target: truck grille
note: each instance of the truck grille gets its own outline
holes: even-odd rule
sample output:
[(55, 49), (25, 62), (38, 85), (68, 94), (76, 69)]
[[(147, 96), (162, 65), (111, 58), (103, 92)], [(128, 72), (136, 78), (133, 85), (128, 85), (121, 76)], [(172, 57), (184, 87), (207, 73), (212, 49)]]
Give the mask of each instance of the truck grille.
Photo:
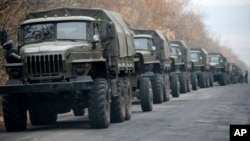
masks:
[(63, 55), (61, 54), (49, 54), (45, 55), (36, 55), (26, 56), (26, 60), (27, 66), (26, 73), (27, 73), (33, 77), (42, 77), (51, 76), (55, 76), (59, 75), (59, 73), (63, 71)]

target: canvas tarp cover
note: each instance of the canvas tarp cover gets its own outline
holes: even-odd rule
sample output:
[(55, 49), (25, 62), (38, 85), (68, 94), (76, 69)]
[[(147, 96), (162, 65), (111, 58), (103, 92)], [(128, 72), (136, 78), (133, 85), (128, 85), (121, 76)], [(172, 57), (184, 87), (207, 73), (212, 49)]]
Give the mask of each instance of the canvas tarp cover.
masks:
[[(98, 20), (102, 20), (111, 21), (115, 24), (115, 27), (117, 38), (113, 39), (108, 45), (109, 49), (112, 53), (112, 55), (119, 55), (119, 57), (123, 57), (132, 56), (135, 54), (135, 48), (133, 42), (133, 31), (129, 28), (127, 24), (121, 15), (115, 12), (110, 11), (102, 9), (78, 8), (56, 8), (58, 9), (54, 9), (43, 11), (34, 12), (30, 13), (26, 16), (26, 20), (28, 19), (41, 18), (45, 16), (49, 17), (53, 17), (55, 15), (59, 16), (63, 16), (66, 14), (69, 16), (87, 16), (92, 17)], [(106, 29), (102, 29), (103, 32)]]
[[(134, 29), (135, 34), (147, 34), (152, 36), (153, 38), (153, 42), (155, 47), (156, 45), (156, 51), (160, 51), (161, 57), (164, 58), (168, 59), (170, 55), (170, 49), (169, 42), (167, 38), (161, 31), (157, 30), (150, 30), (138, 29)], [(162, 52), (163, 50), (164, 52), (164, 53)]]

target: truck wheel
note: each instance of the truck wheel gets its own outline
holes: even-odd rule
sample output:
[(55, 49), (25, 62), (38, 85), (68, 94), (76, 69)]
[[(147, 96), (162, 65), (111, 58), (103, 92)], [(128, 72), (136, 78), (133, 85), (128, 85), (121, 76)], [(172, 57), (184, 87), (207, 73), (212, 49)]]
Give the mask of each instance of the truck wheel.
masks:
[(227, 74), (226, 73), (222, 73), (220, 76), (220, 84), (221, 86), (225, 86), (227, 83)]
[(195, 73), (191, 73), (191, 80), (192, 86), (192, 90), (197, 90), (197, 75)]
[(198, 78), (199, 87), (201, 88), (205, 88), (206, 86), (206, 74), (204, 72), (200, 74)]
[(165, 83), (163, 85), (163, 101), (169, 101), (170, 99), (170, 85), (169, 76), (167, 73), (165, 76), (165, 82), (164, 80)]
[(187, 73), (187, 79), (186, 84), (187, 88), (187, 92), (190, 92), (191, 91), (190, 86), (191, 83), (190, 80), (191, 82), (190, 77), (190, 73)]
[(88, 96), (88, 108), (90, 124), (92, 128), (106, 128), (109, 126), (110, 122), (110, 103), (109, 88), (107, 80), (102, 78), (97, 78), (94, 82), (93, 88), (90, 92)]
[(117, 82), (117, 96), (112, 97), (111, 108), (111, 122), (115, 123), (119, 122), (123, 122), (125, 119), (125, 107), (126, 105), (125, 98), (124, 87), (123, 80), (121, 79), (120, 78)]
[(46, 107), (47, 106), (37, 106), (33, 108), (31, 109), (33, 110), (29, 110), (30, 121), (32, 125), (36, 126), (37, 125), (46, 125), (55, 123), (57, 119), (57, 114), (52, 111), (48, 111), (51, 109), (47, 107), (51, 107), (50, 106)]
[(126, 101), (125, 112), (125, 120), (129, 120), (131, 119), (132, 111), (132, 89), (130, 83), (130, 81), (126, 78), (123, 79), (124, 85), (125, 101)]
[(180, 88), (178, 77), (176, 74), (173, 74), (171, 78), (171, 81), (172, 85), (171, 83), (172, 95), (174, 97), (179, 97), (180, 91), (179, 92)]
[(151, 84), (152, 82), (153, 94), (153, 100), (154, 104), (159, 104), (163, 102), (163, 84), (162, 75), (158, 74), (155, 74), (154, 79), (153, 77)]
[(152, 86), (150, 80), (147, 78), (141, 78), (140, 81), (140, 91), (141, 103), (141, 107), (143, 111), (144, 112), (148, 111), (152, 111), (153, 107), (153, 97)]
[(27, 122), (27, 111), (26, 107), (25, 96), (23, 95), (21, 96), (13, 94), (11, 95), (4, 95), (3, 94), (2, 99), (3, 117), (6, 130), (7, 131), (9, 132), (22, 131), (26, 130)]
[(187, 91), (187, 89), (186, 84), (187, 86), (186, 81), (186, 77), (185, 73), (181, 73), (181, 75), (179, 77), (180, 89), (180, 93), (186, 93)]
[(209, 79), (210, 87), (213, 87), (213, 80), (214, 82), (213, 77), (213, 75), (210, 71), (209, 75)]

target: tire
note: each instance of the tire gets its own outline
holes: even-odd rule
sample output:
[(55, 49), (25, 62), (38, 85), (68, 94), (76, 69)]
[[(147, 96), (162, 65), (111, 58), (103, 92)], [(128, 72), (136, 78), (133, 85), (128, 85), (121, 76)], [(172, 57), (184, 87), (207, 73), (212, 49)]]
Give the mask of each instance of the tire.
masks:
[(57, 118), (57, 114), (55, 112), (51, 111), (49, 110), (51, 110), (50, 106), (43, 106), (42, 104), (33, 108), (31, 109), (33, 110), (29, 110), (30, 121), (33, 126), (42, 125), (54, 124), (56, 122)]
[(163, 82), (162, 75), (158, 74), (155, 74), (154, 79), (153, 77), (151, 84), (152, 82), (153, 94), (153, 103), (155, 104), (159, 104), (163, 102)]
[(88, 96), (88, 108), (90, 124), (91, 128), (108, 128), (110, 123), (110, 105), (109, 88), (107, 80), (102, 78), (96, 78), (94, 82), (93, 88), (90, 92)]
[(199, 76), (198, 79), (199, 87), (201, 88), (205, 88), (206, 86), (206, 75), (203, 71)]
[(153, 107), (153, 95), (151, 81), (147, 78), (140, 78), (140, 91), (141, 103), (141, 107), (143, 112), (152, 111)]
[(192, 90), (197, 90), (198, 89), (197, 82), (197, 75), (195, 73), (191, 73), (191, 80), (192, 86)]
[(125, 120), (126, 113), (125, 112), (126, 101), (125, 98), (126, 97), (124, 91), (124, 86), (122, 78), (121, 80), (120, 78), (117, 82), (117, 96), (113, 97), (112, 96), (111, 109), (111, 122), (115, 123), (122, 122)]
[(187, 80), (185, 73), (181, 73), (179, 77), (180, 89), (180, 93), (186, 93), (187, 91), (187, 86), (186, 88), (187, 83), (186, 85), (186, 78)]
[(226, 86), (227, 84), (227, 74), (226, 73), (222, 73), (220, 76), (220, 81), (219, 79), (220, 82), (221, 87), (222, 86)]
[(27, 112), (25, 96), (20, 94), (21, 95), (17, 95), (13, 94), (11, 95), (3, 95), (2, 98), (3, 117), (5, 126), (7, 132), (11, 132), (22, 131), (26, 130), (27, 124)]
[(132, 90), (130, 82), (127, 78), (125, 78), (123, 79), (124, 85), (124, 90), (126, 102), (125, 111), (125, 120), (129, 120), (131, 119), (132, 111)]
[(190, 80), (191, 82), (190, 77), (190, 73), (187, 73), (187, 82), (186, 80), (187, 84), (186, 82), (187, 90), (187, 92), (190, 92), (191, 90), (190, 86), (191, 84)]
[(210, 71), (209, 75), (209, 79), (210, 87), (213, 87), (213, 80), (214, 82), (213, 77), (213, 75)]
[(175, 97), (179, 97), (180, 93), (180, 87), (178, 77), (176, 74), (172, 74), (171, 80), (171, 84), (172, 96)]
[(206, 88), (210, 87), (210, 86), (209, 73), (207, 72), (205, 72), (206, 80), (205, 78), (206, 82)]
[(170, 100), (170, 84), (169, 75), (167, 74), (165, 74), (165, 80), (163, 84), (163, 101), (165, 102)]

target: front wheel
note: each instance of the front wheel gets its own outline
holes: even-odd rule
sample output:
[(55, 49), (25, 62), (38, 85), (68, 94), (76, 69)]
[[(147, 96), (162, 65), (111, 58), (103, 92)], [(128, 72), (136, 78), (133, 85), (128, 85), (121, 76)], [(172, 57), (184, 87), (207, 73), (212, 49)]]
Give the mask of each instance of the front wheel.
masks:
[(88, 108), (90, 124), (92, 128), (106, 128), (109, 126), (110, 122), (110, 104), (109, 99), (110, 101), (109, 92), (109, 88), (107, 80), (102, 78), (97, 78), (94, 83), (93, 88), (90, 92), (89, 95), (88, 104)]
[(163, 84), (162, 75), (158, 74), (155, 74), (155, 75), (152, 81), (153, 95), (153, 100), (154, 104), (159, 104), (163, 102)]
[(11, 95), (3, 95), (2, 99), (3, 117), (6, 130), (7, 131), (9, 132), (22, 131), (26, 130), (27, 122), (27, 111), (26, 107), (25, 96), (23, 95), (17, 95), (13, 94)]
[(175, 97), (179, 97), (180, 91), (180, 87), (178, 77), (176, 74), (173, 74), (171, 77), (171, 82), (172, 96)]
[(141, 78), (140, 81), (140, 93), (141, 103), (141, 107), (144, 112), (148, 111), (152, 111), (153, 107), (153, 96), (151, 83), (149, 79), (147, 78)]

